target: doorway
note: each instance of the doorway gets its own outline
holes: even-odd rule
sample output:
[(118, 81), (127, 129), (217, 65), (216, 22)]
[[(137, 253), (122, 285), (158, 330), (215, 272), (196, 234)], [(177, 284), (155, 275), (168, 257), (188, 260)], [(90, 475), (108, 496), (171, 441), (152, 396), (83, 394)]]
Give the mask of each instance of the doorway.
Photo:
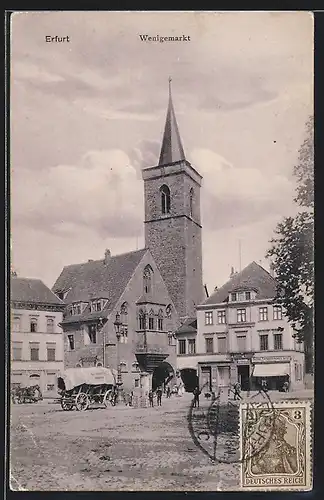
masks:
[(240, 383), (242, 391), (246, 391), (250, 390), (250, 372), (249, 365), (241, 365), (239, 366), (238, 367), (238, 382)]

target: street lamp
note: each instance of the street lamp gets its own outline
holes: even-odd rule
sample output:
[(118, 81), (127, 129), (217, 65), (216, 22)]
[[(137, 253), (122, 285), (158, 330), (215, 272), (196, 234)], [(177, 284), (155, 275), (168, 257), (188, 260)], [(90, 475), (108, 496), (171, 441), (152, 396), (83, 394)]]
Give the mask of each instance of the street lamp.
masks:
[(117, 398), (116, 403), (125, 402), (125, 398), (124, 393), (122, 386), (122, 377), (120, 359), (120, 347), (121, 329), (122, 323), (120, 317), (120, 313), (117, 311), (115, 320), (114, 325), (116, 333), (117, 345), (117, 353), (116, 351), (117, 357)]

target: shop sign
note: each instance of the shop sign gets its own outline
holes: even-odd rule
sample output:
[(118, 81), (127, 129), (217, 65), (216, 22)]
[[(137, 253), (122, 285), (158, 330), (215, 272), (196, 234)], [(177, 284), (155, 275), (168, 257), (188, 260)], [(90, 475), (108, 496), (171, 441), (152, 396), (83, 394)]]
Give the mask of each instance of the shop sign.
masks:
[(287, 356), (274, 356), (270, 357), (256, 357), (252, 359), (252, 362), (255, 363), (264, 363), (289, 362), (291, 361), (291, 357)]

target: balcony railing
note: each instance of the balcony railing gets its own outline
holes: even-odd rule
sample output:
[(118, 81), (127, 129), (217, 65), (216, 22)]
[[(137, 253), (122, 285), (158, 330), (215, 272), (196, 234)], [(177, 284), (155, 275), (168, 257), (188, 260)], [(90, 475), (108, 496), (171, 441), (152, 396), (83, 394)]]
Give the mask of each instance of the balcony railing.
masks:
[(135, 352), (139, 353), (166, 354), (170, 354), (175, 352), (176, 347), (168, 345), (168, 338), (165, 333), (145, 332), (147, 333), (136, 333), (136, 339)]

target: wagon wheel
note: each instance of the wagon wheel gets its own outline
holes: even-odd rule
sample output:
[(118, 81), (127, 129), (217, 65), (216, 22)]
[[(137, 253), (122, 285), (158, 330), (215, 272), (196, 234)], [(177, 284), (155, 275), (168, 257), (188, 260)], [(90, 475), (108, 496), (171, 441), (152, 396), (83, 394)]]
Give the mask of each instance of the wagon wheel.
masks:
[(73, 409), (73, 402), (63, 399), (61, 399), (61, 406), (64, 411), (69, 411)]
[(76, 397), (75, 402), (76, 407), (78, 411), (84, 411), (88, 408), (89, 404), (89, 400), (87, 394), (83, 393), (79, 393)]
[(112, 399), (111, 398), (112, 394), (112, 390), (110, 389), (106, 391), (103, 398), (103, 402), (106, 408), (112, 403)]

